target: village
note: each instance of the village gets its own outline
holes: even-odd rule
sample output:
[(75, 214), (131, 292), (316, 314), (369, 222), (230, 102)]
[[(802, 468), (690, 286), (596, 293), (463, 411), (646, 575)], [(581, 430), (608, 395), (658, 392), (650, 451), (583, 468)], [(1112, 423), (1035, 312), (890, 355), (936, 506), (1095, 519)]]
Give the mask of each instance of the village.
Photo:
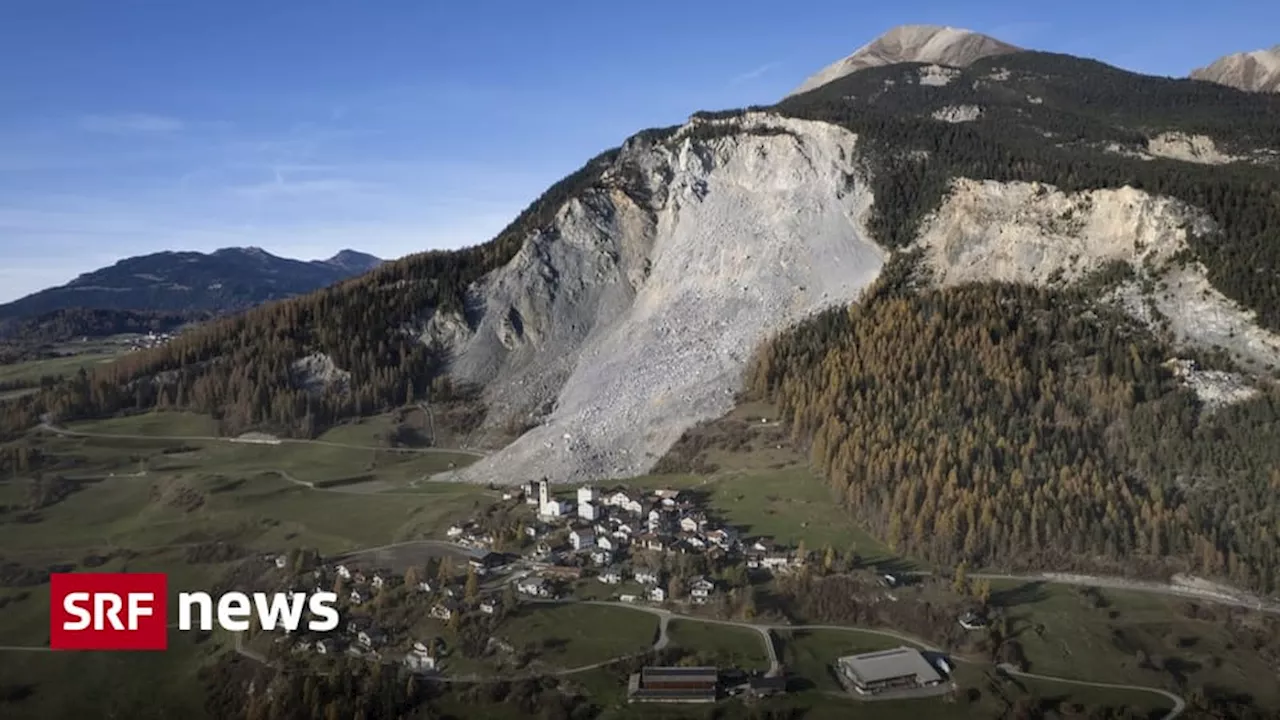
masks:
[[(319, 558), (300, 559), (298, 554), (273, 556), (275, 570), (288, 574), (295, 591), (338, 591), (344, 619), (337, 631), (320, 636), (274, 637), (272, 655), (299, 658), (341, 655), (400, 665), (422, 676), (453, 677), (481, 671), (474, 658), (522, 654), (514, 641), (493, 633), (500, 620), (518, 609), (572, 603), (627, 605), (640, 609), (717, 617), (740, 615), (751, 601), (753, 581), (806, 568), (809, 556), (803, 547), (781, 547), (764, 538), (741, 538), (735, 529), (719, 522), (694, 492), (665, 488), (648, 491), (620, 488), (601, 490), (588, 486), (556, 494), (544, 479), (499, 491), (502, 500), (478, 511), (474, 517), (446, 528), (443, 540), (426, 540), (383, 551), (322, 563)], [(756, 693), (780, 692), (786, 684), (775, 667), (769, 672), (743, 673), (741, 688)], [(636, 702), (647, 698), (644, 683), (630, 689)], [(650, 676), (662, 668), (646, 668)]]

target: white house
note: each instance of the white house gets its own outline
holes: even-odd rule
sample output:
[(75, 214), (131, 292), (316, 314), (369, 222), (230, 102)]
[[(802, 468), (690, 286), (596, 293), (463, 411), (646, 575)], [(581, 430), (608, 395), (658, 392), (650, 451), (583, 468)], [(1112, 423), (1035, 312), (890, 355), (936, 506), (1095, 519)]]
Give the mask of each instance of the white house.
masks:
[(446, 536), (451, 539), (455, 539), (461, 537), (465, 533), (465, 529), (462, 527), (457, 525), (452, 525), (447, 529)]
[(595, 502), (597, 498), (597, 494), (595, 488), (591, 486), (583, 486), (578, 488), (577, 493), (577, 501), (579, 505), (586, 504), (590, 504)]
[(618, 597), (621, 602), (632, 603), (637, 601), (637, 596), (633, 594), (623, 594)]
[(629, 494), (624, 491), (620, 490), (606, 496), (603, 500), (603, 504), (607, 506), (616, 507), (624, 507), (633, 501)]
[(523, 594), (535, 597), (550, 597), (550, 589), (547, 583), (543, 579), (536, 577), (529, 577), (520, 581), (517, 586), (517, 590)]
[(420, 653), (416, 651), (408, 653), (404, 656), (403, 662), (406, 668), (412, 672), (418, 672), (423, 673), (436, 671), (437, 667), (436, 659), (428, 653)]
[(705, 531), (707, 523), (706, 516), (699, 513), (684, 516), (680, 520), (680, 529), (685, 532), (691, 533)]
[(353, 589), (349, 595), (349, 599), (352, 604), (360, 605), (367, 601), (369, 597), (367, 593), (359, 589)]
[(578, 502), (577, 515), (584, 520), (593, 521), (599, 518), (600, 515), (595, 505), (590, 502)]
[(424, 592), (429, 593), (434, 591), (435, 587), (430, 580), (424, 580), (417, 583), (417, 588), (420, 592)]
[(648, 591), (648, 596), (651, 601), (656, 602), (665, 602), (666, 598), (666, 591), (660, 586), (653, 586)]
[(288, 564), (288, 559), (287, 555), (277, 555), (274, 559), (275, 566), (279, 569), (285, 569)]
[(490, 599), (486, 599), (481, 601), (478, 606), (479, 610), (484, 614), (491, 615), (495, 614), (497, 607), (496, 602)]
[(338, 565), (336, 569), (338, 576), (346, 580), (350, 580), (352, 576), (351, 570), (348, 566), (344, 565)]
[(570, 516), (572, 509), (568, 503), (556, 500), (549, 500), (545, 503), (539, 505), (539, 516), (547, 519)]
[(651, 584), (655, 585), (660, 582), (660, 578), (658, 572), (649, 570), (636, 570), (634, 577), (637, 582), (644, 584)]
[(596, 539), (593, 531), (589, 529), (575, 529), (569, 533), (569, 539), (571, 544), (575, 550), (582, 550), (588, 548), (594, 547)]
[(613, 553), (605, 549), (597, 548), (591, 552), (590, 556), (593, 563), (602, 566), (611, 564), (613, 561)]
[(607, 535), (597, 535), (596, 540), (596, 546), (604, 550), (609, 551), (617, 550), (617, 540)]
[(383, 573), (375, 573), (370, 580), (371, 588), (380, 589), (388, 585), (388, 576)]
[(623, 578), (621, 571), (611, 568), (600, 573), (599, 578), (602, 583), (615, 585), (621, 583)]
[(702, 604), (706, 602), (715, 591), (715, 583), (704, 577), (696, 577), (689, 583), (689, 593), (692, 600), (695, 604)]
[(524, 497), (526, 505), (538, 506), (541, 500), (540, 495), (540, 485), (538, 481), (529, 481), (524, 489)]
[(447, 600), (436, 603), (431, 609), (430, 616), (433, 618), (445, 621), (451, 620), (457, 610), (455, 604)]

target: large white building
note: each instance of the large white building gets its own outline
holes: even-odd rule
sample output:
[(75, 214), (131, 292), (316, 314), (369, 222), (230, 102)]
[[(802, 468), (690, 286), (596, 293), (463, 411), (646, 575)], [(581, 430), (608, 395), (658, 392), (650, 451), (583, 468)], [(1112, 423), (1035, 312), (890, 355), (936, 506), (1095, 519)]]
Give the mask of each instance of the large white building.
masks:
[(573, 507), (568, 503), (556, 500), (551, 496), (549, 480), (544, 479), (538, 482), (538, 514), (543, 517), (550, 518), (564, 517), (572, 514)]

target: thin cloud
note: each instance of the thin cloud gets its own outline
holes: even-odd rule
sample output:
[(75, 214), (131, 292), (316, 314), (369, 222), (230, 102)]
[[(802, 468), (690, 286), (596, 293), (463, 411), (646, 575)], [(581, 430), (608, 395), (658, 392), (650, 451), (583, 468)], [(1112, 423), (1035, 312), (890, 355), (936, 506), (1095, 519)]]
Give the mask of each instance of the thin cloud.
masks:
[(82, 118), (80, 124), (81, 128), (90, 132), (110, 134), (160, 134), (177, 132), (183, 129), (184, 123), (178, 119), (164, 116), (148, 114), (121, 114), (117, 115), (92, 115)]
[(757, 79), (780, 66), (781, 63), (775, 61), (766, 63), (734, 77), (730, 81), (731, 86)]
[(303, 180), (287, 180), (278, 172), (274, 180), (262, 183), (240, 186), (232, 188), (233, 193), (240, 196), (256, 199), (288, 198), (307, 197), (320, 195), (361, 193), (375, 189), (377, 185), (341, 178), (330, 178)]

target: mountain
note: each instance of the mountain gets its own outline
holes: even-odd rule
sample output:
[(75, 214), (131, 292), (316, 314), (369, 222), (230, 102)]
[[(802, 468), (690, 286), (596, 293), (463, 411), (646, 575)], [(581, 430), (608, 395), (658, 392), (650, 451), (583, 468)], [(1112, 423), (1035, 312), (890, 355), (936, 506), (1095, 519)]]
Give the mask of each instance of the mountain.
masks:
[(771, 106), (696, 114), (680, 126), (642, 131), (549, 188), (492, 240), (476, 247), (410, 255), (338, 286), (243, 312), (0, 407), (0, 433), (17, 435), (46, 413), (68, 419), (158, 406), (216, 414), (222, 430), (308, 435), (344, 420), (427, 401), (441, 410), (465, 403), (475, 422), (467, 442), (493, 450), (484, 459), (441, 478), (469, 482), (596, 482), (652, 473), (674, 446), (745, 399), (771, 402), (853, 520), (932, 564), (1154, 574), (1193, 572), (1271, 593), (1279, 589), (1280, 457), (1280, 211), (1273, 188), (1280, 140), (1280, 94), (1246, 93), (1211, 83), (1139, 75), (1088, 59), (1026, 50), (988, 54), (961, 67), (916, 61), (867, 66)]
[(788, 97), (806, 92), (863, 69), (907, 62), (931, 63), (955, 67), (965, 67), (982, 58), (1020, 51), (1020, 48), (969, 30), (935, 25), (906, 25), (893, 28), (848, 56), (824, 68), (804, 81), (801, 85), (791, 92)]
[(1280, 44), (1269, 49), (1237, 53), (1225, 56), (1207, 66), (1194, 70), (1190, 75), (1191, 79), (1209, 81), (1248, 91), (1261, 92), (1280, 92)]
[(195, 252), (163, 252), (123, 259), (112, 265), (80, 276), (65, 285), (40, 291), (0, 306), (0, 320), (31, 317), (62, 309), (121, 310), (171, 313), (230, 312), (266, 302), (312, 291), (369, 271), (382, 262), (372, 256), (346, 249), (328, 260), (308, 262), (278, 257), (258, 248), (222, 248), (210, 254)]
[(344, 249), (329, 259), (313, 261), (313, 263), (336, 269), (351, 276), (359, 275), (371, 271), (384, 261), (372, 255), (348, 249)]

